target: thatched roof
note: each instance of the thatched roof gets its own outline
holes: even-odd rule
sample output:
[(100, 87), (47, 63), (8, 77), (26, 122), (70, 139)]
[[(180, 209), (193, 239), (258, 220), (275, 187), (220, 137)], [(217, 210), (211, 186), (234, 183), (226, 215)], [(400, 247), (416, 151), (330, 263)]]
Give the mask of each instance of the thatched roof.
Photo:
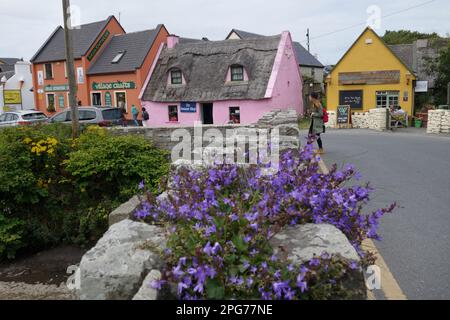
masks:
[[(164, 48), (162, 52), (143, 96), (143, 100), (159, 102), (173, 102), (180, 101), (201, 102), (227, 100), (246, 99), (256, 100), (264, 98), (281, 38), (281, 36), (273, 36), (254, 39), (235, 41), (208, 41), (189, 43), (180, 43), (171, 49)], [(226, 76), (230, 66), (236, 64), (243, 65), (249, 77), (249, 82), (225, 83)], [(185, 85), (172, 86), (167, 84), (169, 73), (172, 68), (177, 68), (181, 70), (186, 81)]]

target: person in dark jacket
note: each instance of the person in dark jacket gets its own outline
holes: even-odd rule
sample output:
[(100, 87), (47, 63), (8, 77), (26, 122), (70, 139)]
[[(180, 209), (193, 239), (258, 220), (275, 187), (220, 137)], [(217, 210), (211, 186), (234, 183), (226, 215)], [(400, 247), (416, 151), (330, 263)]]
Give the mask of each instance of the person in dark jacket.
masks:
[(149, 116), (148, 112), (147, 112), (145, 107), (143, 107), (142, 110), (142, 114), (143, 122), (142, 120), (143, 127), (148, 127), (147, 121), (149, 120)]
[(311, 94), (309, 99), (312, 105), (311, 122), (309, 132), (310, 136), (317, 137), (317, 141), (319, 149), (317, 151), (318, 154), (324, 154), (323, 143), (321, 138), (321, 134), (325, 132), (325, 128), (323, 119), (324, 115), (324, 110), (320, 98), (319, 94), (315, 92), (311, 93)]

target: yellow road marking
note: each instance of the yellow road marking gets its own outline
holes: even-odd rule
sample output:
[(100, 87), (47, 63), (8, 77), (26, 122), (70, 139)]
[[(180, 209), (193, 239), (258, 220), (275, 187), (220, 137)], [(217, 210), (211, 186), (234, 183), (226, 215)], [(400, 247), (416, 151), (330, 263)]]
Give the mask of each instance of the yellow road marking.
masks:
[[(387, 265), (384, 259), (376, 247), (372, 240), (368, 239), (363, 241), (362, 248), (370, 251), (374, 253), (376, 257), (376, 264), (380, 269), (381, 275), (381, 288), (387, 300), (407, 300), (406, 296), (403, 292)], [(326, 174), (330, 173), (326, 165), (322, 159), (318, 162), (319, 168), (322, 173)], [(376, 300), (375, 296), (373, 292), (367, 289), (367, 294), (368, 300)]]

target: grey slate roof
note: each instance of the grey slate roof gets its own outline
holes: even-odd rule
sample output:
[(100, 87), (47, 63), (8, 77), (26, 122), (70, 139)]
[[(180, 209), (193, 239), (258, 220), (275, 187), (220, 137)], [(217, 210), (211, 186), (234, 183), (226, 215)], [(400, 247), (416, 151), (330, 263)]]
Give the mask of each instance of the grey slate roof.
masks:
[[(256, 100), (264, 98), (281, 38), (280, 36), (264, 37), (256, 39), (233, 41), (206, 41), (195, 43), (178, 44), (172, 49), (164, 48), (149, 82), (143, 96), (143, 100), (158, 102), (174, 102), (178, 101), (201, 102), (240, 99), (249, 99)], [(249, 82), (229, 83), (224, 83), (229, 67), (234, 64), (244, 65), (249, 77)], [(171, 69), (180, 68), (187, 83), (181, 86), (167, 85), (167, 78)]]
[(315, 57), (309, 52), (298, 42), (294, 42), (293, 45), (297, 60), (300, 66), (305, 66), (319, 68), (324, 68), (324, 65)]
[(0, 72), (0, 79), (3, 79), (1, 78), (6, 77), (7, 81), (8, 80), (13, 76), (15, 75), (15, 71), (6, 71), (4, 72)]
[[(76, 59), (81, 57), (86, 54), (87, 51), (108, 23), (113, 17), (112, 15), (107, 19), (102, 21), (81, 25), (79, 29), (73, 29), (73, 40), (74, 56)], [(60, 25), (52, 34), (49, 38), (33, 57), (31, 60), (32, 63), (39, 63), (65, 60), (65, 45), (64, 30)]]
[(232, 29), (232, 30), (227, 37), (227, 38), (234, 32), (242, 39), (251, 39), (265, 37), (262, 35), (253, 33), (241, 30), (236, 29)]
[[(294, 42), (293, 45), (297, 60), (300, 66), (304, 66), (320, 68), (324, 68), (324, 65), (319, 61), (298, 42)], [(242, 39), (252, 39), (264, 37), (263, 35), (248, 32), (236, 29), (232, 29), (227, 38), (234, 32)]]
[(401, 44), (397, 45), (390, 45), (388, 46), (399, 59), (410, 69), (416, 72), (415, 68), (416, 69), (414, 65), (414, 45), (412, 44)]
[(0, 72), (14, 71), (15, 69), (15, 64), (21, 59), (15, 58), (0, 58)]
[[(157, 36), (160, 30), (164, 26), (158, 25), (156, 29), (137, 32), (120, 35), (115, 35), (108, 44), (102, 53), (90, 67), (87, 73), (88, 75), (114, 73), (127, 72), (135, 71), (141, 67)], [(117, 54), (122, 51), (126, 51), (119, 63), (113, 64), (112, 61)]]

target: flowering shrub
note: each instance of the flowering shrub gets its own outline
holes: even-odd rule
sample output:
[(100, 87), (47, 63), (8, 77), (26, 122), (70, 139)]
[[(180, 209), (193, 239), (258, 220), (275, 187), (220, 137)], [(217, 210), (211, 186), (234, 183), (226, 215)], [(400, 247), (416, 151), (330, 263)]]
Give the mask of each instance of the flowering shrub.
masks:
[(143, 138), (132, 136), (114, 136), (104, 129), (94, 126), (85, 128), (80, 137), (75, 141), (71, 139), (71, 127), (63, 124), (4, 128), (0, 129), (0, 258), (13, 258), (17, 250), (24, 248), (29, 252), (65, 243), (85, 245), (97, 240), (107, 229), (108, 213), (137, 193), (137, 183), (145, 177), (149, 187), (158, 184), (160, 178), (168, 173), (168, 161), (165, 152), (156, 148)]
[(394, 205), (367, 215), (362, 213), (362, 206), (368, 202), (371, 189), (368, 185), (346, 186), (357, 174), (352, 166), (339, 171), (334, 165), (329, 174), (319, 174), (317, 160), (309, 143), (303, 150), (286, 152), (281, 155), (279, 172), (271, 176), (262, 175), (261, 167), (253, 166), (244, 169), (235, 165), (221, 165), (199, 171), (182, 169), (173, 177), (174, 186), (165, 199), (156, 200), (151, 193), (147, 193), (147, 199), (136, 213), (136, 218), (152, 223), (167, 226), (170, 232), (168, 248), (164, 254), (167, 265), (161, 282), (152, 284), (158, 288), (169, 282), (177, 284), (179, 298), (184, 299), (251, 299), (255, 298), (270, 299), (323, 299), (333, 297), (344, 297), (348, 294), (343, 287), (343, 280), (350, 275), (349, 270), (361, 267), (356, 262), (343, 260), (325, 253), (300, 266), (291, 264), (273, 255), (269, 240), (286, 226), (309, 223), (329, 223), (343, 231), (366, 263), (371, 263), (372, 257), (361, 250), (361, 243), (365, 238), (379, 239), (377, 229), (380, 217), (394, 209)]

